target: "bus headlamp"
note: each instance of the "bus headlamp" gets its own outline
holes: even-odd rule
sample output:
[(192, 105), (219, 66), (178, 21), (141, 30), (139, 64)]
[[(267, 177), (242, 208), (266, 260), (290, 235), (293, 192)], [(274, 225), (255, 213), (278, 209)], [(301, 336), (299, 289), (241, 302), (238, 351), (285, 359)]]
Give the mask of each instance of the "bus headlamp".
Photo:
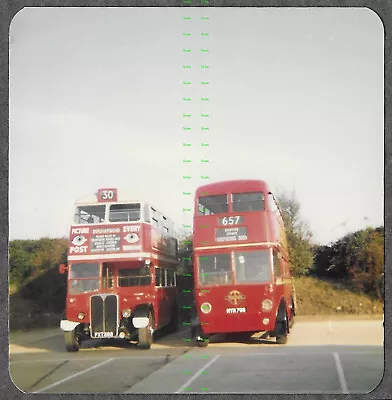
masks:
[(131, 315), (131, 311), (130, 309), (126, 309), (122, 311), (122, 316), (125, 318), (129, 318)]
[(151, 260), (150, 259), (146, 259), (145, 261), (145, 265), (150, 265), (151, 264)]
[(83, 312), (79, 312), (77, 316), (77, 317), (79, 320), (83, 320), (85, 317), (85, 313)]
[(200, 310), (205, 314), (207, 314), (211, 312), (212, 308), (211, 304), (206, 302), (201, 305)]
[(263, 311), (267, 311), (267, 312), (272, 310), (272, 308), (273, 304), (271, 300), (267, 299), (264, 299), (262, 303), (262, 307)]

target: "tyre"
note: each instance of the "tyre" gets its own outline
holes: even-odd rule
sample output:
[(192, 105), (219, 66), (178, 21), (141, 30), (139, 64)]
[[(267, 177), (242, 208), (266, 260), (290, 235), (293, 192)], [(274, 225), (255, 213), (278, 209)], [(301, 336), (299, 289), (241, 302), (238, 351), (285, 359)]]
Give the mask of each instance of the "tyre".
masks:
[(148, 317), (149, 321), (147, 326), (143, 328), (139, 328), (138, 331), (138, 346), (143, 349), (150, 349), (151, 346), (153, 341), (152, 326), (153, 328), (153, 320), (151, 312), (149, 312)]
[(286, 344), (287, 342), (287, 335), (283, 336), (277, 336), (276, 339), (276, 343), (279, 344)]
[(285, 312), (285, 317), (280, 321), (276, 321), (279, 326), (279, 327), (276, 331), (276, 343), (279, 344), (286, 344), (287, 342), (287, 338), (289, 331), (288, 325), (287, 312)]
[(75, 329), (73, 330), (64, 332), (64, 337), (66, 350), (69, 352), (75, 352), (79, 351), (80, 345), (80, 341), (76, 335)]
[(289, 325), (290, 330), (293, 326), (295, 321), (295, 310), (294, 301), (292, 298), (291, 302), (292, 300), (291, 311), (291, 316), (289, 324)]

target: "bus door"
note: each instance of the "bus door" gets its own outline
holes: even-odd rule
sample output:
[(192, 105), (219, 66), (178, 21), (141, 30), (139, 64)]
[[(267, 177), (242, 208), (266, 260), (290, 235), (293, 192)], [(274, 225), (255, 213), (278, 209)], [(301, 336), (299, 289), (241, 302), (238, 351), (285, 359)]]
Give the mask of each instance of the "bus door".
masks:
[(166, 278), (165, 269), (156, 266), (155, 270), (155, 274), (156, 298), (158, 306), (158, 320), (157, 322), (159, 327), (166, 325), (170, 320), (171, 311), (170, 306), (170, 300), (169, 295), (166, 288)]

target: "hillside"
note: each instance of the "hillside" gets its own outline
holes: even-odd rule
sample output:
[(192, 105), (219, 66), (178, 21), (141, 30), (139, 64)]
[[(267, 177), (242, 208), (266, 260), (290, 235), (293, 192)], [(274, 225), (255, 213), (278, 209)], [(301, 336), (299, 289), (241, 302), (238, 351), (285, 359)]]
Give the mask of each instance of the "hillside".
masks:
[(344, 287), (341, 281), (326, 281), (311, 277), (300, 277), (295, 279), (295, 283), (297, 302), (297, 315), (331, 315), (354, 314), (383, 314), (383, 304), (380, 300), (376, 300), (368, 295), (360, 293), (356, 293)]

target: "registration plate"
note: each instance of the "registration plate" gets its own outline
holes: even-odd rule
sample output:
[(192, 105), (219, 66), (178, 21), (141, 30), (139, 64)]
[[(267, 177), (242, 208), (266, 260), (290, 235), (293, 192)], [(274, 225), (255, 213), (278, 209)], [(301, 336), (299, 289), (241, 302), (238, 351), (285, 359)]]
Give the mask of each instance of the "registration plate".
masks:
[(113, 332), (95, 332), (94, 335), (95, 338), (110, 338), (114, 336)]
[(240, 313), (244, 313), (246, 312), (246, 308), (244, 307), (240, 307), (238, 308), (227, 308), (226, 311), (227, 314)]

